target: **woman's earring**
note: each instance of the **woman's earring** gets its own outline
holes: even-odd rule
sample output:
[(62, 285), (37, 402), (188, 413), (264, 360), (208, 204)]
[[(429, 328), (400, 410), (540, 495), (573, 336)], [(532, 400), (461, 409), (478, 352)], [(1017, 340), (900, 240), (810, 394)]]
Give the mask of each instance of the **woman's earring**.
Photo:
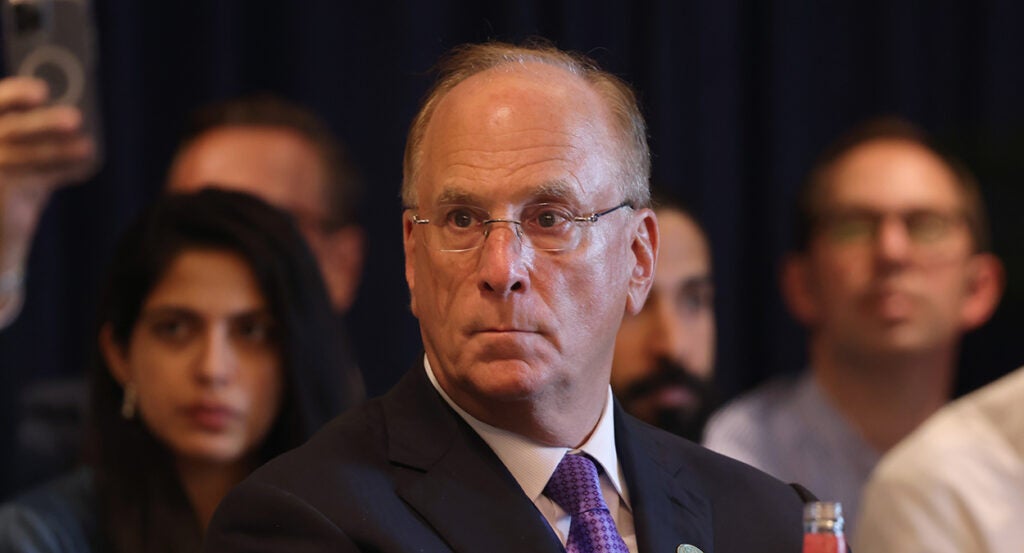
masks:
[(130, 383), (124, 385), (123, 402), (121, 408), (121, 414), (124, 419), (128, 420), (132, 420), (135, 415), (138, 398), (136, 389), (134, 385)]

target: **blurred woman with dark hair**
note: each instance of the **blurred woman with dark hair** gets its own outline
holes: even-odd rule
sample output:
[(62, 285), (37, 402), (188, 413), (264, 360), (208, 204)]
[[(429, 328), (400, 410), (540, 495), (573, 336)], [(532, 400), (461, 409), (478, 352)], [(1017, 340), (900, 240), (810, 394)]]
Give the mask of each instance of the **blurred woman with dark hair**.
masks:
[(97, 367), (92, 376), (89, 466), (15, 500), (0, 510), (0, 550), (36, 552), (191, 552), (199, 549), (204, 529), (222, 496), (255, 467), (304, 441), (340, 408), (340, 372), (329, 348), (330, 304), (315, 261), (289, 217), (259, 200), (239, 193), (209, 189), (196, 193), (162, 198), (127, 231), (117, 249), (100, 311)]

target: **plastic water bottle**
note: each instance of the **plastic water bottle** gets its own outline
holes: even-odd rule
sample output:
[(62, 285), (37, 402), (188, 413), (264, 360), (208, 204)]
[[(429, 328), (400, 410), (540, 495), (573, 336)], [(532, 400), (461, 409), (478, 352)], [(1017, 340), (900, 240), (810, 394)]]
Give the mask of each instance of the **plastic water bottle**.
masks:
[(803, 553), (846, 553), (846, 543), (843, 530), (844, 522), (841, 503), (837, 502), (811, 502), (804, 505), (803, 518), (804, 530)]

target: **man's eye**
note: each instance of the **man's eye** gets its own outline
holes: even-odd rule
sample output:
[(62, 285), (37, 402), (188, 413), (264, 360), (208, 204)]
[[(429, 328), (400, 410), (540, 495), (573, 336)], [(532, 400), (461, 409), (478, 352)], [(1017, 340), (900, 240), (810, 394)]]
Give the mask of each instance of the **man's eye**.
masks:
[(553, 226), (557, 224), (559, 219), (557, 215), (549, 211), (540, 213), (537, 217), (537, 222), (540, 227), (544, 228), (548, 228)]
[(864, 216), (841, 216), (830, 222), (829, 227), (829, 233), (833, 239), (840, 241), (853, 241), (862, 239), (870, 236), (874, 232), (875, 222), (872, 218)]
[(938, 213), (927, 212), (913, 213), (905, 218), (908, 232), (912, 239), (918, 242), (931, 242), (940, 240), (946, 237), (953, 224), (951, 218)]
[(560, 211), (552, 209), (546, 209), (535, 213), (532, 217), (532, 222), (538, 227), (542, 229), (553, 229), (568, 221), (568, 217)]
[(697, 314), (703, 311), (710, 309), (712, 304), (711, 292), (703, 290), (689, 290), (682, 293), (677, 300), (677, 307), (682, 312), (690, 314)]
[(459, 228), (469, 228), (475, 225), (479, 219), (477, 215), (471, 210), (463, 208), (456, 208), (449, 211), (445, 218), (447, 225)]

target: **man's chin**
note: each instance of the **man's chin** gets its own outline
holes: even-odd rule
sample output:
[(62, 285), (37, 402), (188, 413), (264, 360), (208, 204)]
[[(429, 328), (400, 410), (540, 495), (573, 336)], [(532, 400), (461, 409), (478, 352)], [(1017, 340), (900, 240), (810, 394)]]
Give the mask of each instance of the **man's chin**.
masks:
[(844, 343), (843, 352), (852, 357), (876, 357), (880, 359), (899, 359), (903, 357), (912, 358), (937, 347), (941, 347), (944, 341), (934, 332), (930, 333), (921, 328), (921, 324), (911, 324), (907, 323), (883, 328), (877, 328), (875, 332), (868, 335), (861, 335), (855, 340), (849, 340)]
[(467, 385), (473, 389), (478, 397), (487, 397), (497, 401), (506, 400), (511, 401), (528, 398), (539, 392), (545, 385), (549, 375), (534, 363), (521, 359), (492, 358), (473, 363), (465, 377)]

